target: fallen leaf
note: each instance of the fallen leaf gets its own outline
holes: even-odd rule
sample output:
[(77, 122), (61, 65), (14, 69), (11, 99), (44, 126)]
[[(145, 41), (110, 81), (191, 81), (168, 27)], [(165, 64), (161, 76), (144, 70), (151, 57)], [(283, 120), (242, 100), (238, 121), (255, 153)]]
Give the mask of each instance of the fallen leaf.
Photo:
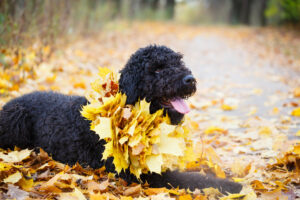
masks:
[(63, 200), (86, 200), (86, 198), (80, 190), (75, 187), (74, 191), (69, 193), (62, 193), (60, 194), (60, 198), (58, 199)]
[(18, 171), (17, 172), (9, 176), (2, 181), (5, 183), (12, 183), (12, 184), (16, 183), (22, 178), (22, 174)]
[(73, 84), (74, 88), (77, 88), (86, 89), (86, 86), (84, 81), (80, 81), (82, 82), (77, 82)]
[(136, 185), (138, 186), (130, 187), (123, 192), (123, 195), (128, 196), (134, 196), (140, 194), (141, 190), (141, 185)]
[(203, 191), (205, 195), (206, 196), (211, 197), (215, 197), (217, 200), (217, 197), (221, 195), (220, 191), (218, 189), (210, 187), (211, 188), (204, 188)]
[(246, 195), (244, 194), (231, 194), (225, 197), (220, 198), (220, 200), (245, 200)]
[(91, 194), (90, 196), (90, 200), (107, 200), (107, 197), (105, 195), (99, 194)]
[(269, 136), (272, 134), (272, 130), (268, 127), (261, 127), (259, 131), (259, 133), (260, 135)]
[(151, 195), (155, 195), (160, 193), (164, 193), (168, 191), (166, 188), (146, 188), (148, 189), (144, 189), (143, 191), (146, 195), (150, 196)]
[(8, 190), (6, 194), (13, 199), (20, 200), (24, 200), (28, 198), (29, 194), (29, 193), (20, 189), (16, 186), (9, 184), (8, 186)]
[(18, 183), (17, 185), (19, 185), (22, 189), (26, 191), (30, 191), (32, 188), (34, 184), (34, 182), (32, 178), (27, 178), (23, 177)]
[(192, 195), (187, 194), (185, 195), (183, 195), (179, 196), (179, 200), (191, 200), (194, 199), (190, 196)]
[(17, 151), (13, 151), (6, 154), (5, 154), (2, 152), (0, 152), (0, 159), (1, 159), (5, 162), (10, 162), (15, 163), (20, 162), (25, 159), (29, 157), (32, 151), (33, 150), (24, 149), (26, 150)]
[(167, 193), (159, 193), (161, 194), (153, 195), (151, 196), (151, 200), (175, 200), (175, 198), (169, 197)]
[(219, 127), (215, 126), (211, 126), (206, 129), (204, 131), (205, 134), (221, 133), (225, 134), (226, 132), (227, 134), (227, 130), (225, 130)]
[(272, 114), (278, 114), (279, 113), (279, 109), (276, 107), (275, 106), (272, 110)]
[(236, 106), (231, 106), (226, 104), (222, 104), (221, 107), (222, 110), (226, 111), (230, 111), (236, 109)]
[(110, 186), (108, 179), (100, 183), (98, 183), (94, 181), (89, 181), (87, 185), (89, 190), (95, 191), (94, 190), (103, 192), (106, 191), (107, 191), (109, 184)]
[(252, 185), (253, 189), (258, 190), (266, 190), (265, 186), (264, 185), (261, 181), (257, 180), (255, 180), (251, 182), (251, 187)]
[(295, 88), (293, 92), (294, 97), (300, 97), (300, 87), (296, 88)]
[(57, 174), (45, 183), (41, 185), (40, 190), (43, 190), (48, 192), (59, 193), (62, 191), (54, 185), (57, 181), (62, 175), (60, 172), (59, 174)]
[(0, 173), (2, 171), (6, 171), (12, 168), (13, 167), (9, 164), (2, 162), (0, 162)]
[(296, 117), (300, 117), (300, 107), (299, 107), (295, 109), (291, 112), (291, 115)]

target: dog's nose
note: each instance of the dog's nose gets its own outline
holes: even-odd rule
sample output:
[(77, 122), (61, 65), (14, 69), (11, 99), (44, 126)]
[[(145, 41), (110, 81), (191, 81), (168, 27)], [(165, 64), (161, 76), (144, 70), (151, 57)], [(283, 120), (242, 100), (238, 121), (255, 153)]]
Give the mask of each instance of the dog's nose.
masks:
[(195, 78), (191, 75), (188, 75), (183, 78), (183, 82), (185, 85), (189, 85), (196, 82)]

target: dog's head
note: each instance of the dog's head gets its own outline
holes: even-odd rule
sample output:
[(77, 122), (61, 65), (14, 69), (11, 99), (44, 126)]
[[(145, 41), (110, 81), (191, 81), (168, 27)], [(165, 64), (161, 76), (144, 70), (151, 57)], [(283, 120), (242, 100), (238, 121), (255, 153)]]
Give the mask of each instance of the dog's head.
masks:
[(188, 68), (186, 68), (182, 60), (182, 55), (164, 46), (151, 45), (140, 49), (132, 55), (126, 65), (121, 71), (121, 76), (119, 82), (121, 92), (127, 94), (127, 104), (133, 104), (139, 100), (146, 98), (147, 102), (151, 102), (150, 108), (150, 112), (153, 113), (158, 110), (164, 108), (164, 112), (169, 115), (172, 124), (178, 124), (186, 113), (190, 111), (184, 100), (192, 95), (196, 90), (196, 81), (191, 72)]

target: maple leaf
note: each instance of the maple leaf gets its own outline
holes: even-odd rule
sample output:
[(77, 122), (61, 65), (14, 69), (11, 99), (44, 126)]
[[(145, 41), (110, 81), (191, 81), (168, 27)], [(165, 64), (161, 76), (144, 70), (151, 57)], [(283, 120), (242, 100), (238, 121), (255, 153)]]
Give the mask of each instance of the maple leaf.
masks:
[(1, 159), (5, 162), (10, 162), (15, 163), (20, 162), (25, 159), (29, 157), (32, 151), (33, 150), (24, 149), (26, 150), (17, 151), (13, 151), (6, 154), (5, 154), (2, 152), (0, 152), (0, 159)]
[(100, 117), (99, 119), (100, 121), (101, 122), (92, 129), (93, 130), (98, 134), (100, 138), (111, 138), (113, 133), (112, 129), (111, 118)]

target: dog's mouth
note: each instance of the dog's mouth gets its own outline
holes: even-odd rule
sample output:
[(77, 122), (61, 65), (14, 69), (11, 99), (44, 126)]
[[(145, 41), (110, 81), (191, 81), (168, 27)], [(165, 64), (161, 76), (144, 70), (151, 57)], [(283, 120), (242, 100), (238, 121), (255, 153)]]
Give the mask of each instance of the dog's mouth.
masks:
[(170, 99), (164, 99), (161, 101), (161, 105), (165, 108), (173, 109), (180, 113), (185, 114), (189, 112), (190, 110), (189, 106), (188, 106), (183, 98), (177, 97), (176, 98)]

